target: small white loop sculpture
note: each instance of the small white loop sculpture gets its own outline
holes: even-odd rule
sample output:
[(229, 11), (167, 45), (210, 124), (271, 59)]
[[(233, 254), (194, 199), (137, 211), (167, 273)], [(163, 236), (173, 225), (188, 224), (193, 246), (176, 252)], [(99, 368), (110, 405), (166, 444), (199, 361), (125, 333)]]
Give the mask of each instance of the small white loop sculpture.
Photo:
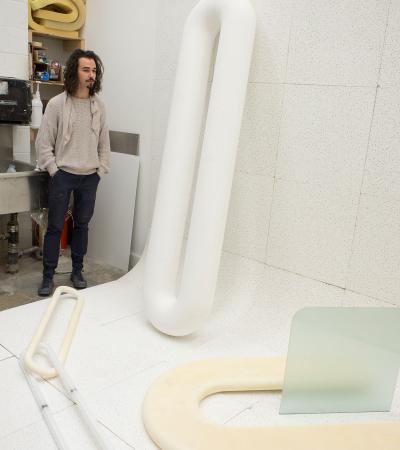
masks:
[(43, 367), (38, 363), (34, 359), (40, 345), (47, 330), (55, 312), (58, 302), (63, 298), (64, 294), (68, 294), (68, 297), (72, 297), (76, 302), (66, 329), (64, 337), (58, 355), (58, 357), (63, 365), (65, 363), (78, 323), (82, 311), (84, 300), (80, 293), (76, 290), (68, 286), (59, 286), (55, 291), (51, 300), (31, 341), (24, 354), (24, 363), (27, 369), (45, 379), (53, 378), (58, 376), (56, 369)]
[[(190, 14), (185, 24), (172, 101), (153, 219), (145, 261), (144, 296), (148, 318), (155, 327), (166, 334), (177, 336), (187, 335), (197, 330), (208, 316), (212, 308), (220, 260), (246, 92), (254, 39), (256, 18), (250, 0), (201, 0)], [(182, 257), (184, 232), (189, 209), (203, 116), (206, 105), (207, 86), (215, 40), (219, 33), (219, 40), (196, 185), (186, 251)], [(178, 277), (182, 259), (182, 275), (179, 282)]]

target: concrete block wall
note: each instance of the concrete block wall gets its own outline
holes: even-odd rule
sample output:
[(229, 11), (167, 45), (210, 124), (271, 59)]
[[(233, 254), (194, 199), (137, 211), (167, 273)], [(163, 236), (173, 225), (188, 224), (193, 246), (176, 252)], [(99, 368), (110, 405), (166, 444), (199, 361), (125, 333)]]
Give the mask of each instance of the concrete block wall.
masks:
[[(27, 0), (2, 0), (0, 6), (0, 77), (13, 77), (21, 79), (28, 79), (29, 75), (28, 40), (28, 15)], [(13, 126), (13, 140), (14, 144), (13, 153), (14, 158), (26, 162), (30, 162), (31, 158), (30, 153), (30, 130), (28, 126)]]
[[(257, 16), (258, 26), (224, 246), (226, 252), (242, 256), (253, 261), (294, 273), (384, 302), (400, 305), (400, 156), (400, 27), (400, 0), (333, 0), (252, 0)], [(152, 199), (156, 189), (181, 33), (185, 19), (197, 0), (159, 0), (153, 106), (152, 161)]]

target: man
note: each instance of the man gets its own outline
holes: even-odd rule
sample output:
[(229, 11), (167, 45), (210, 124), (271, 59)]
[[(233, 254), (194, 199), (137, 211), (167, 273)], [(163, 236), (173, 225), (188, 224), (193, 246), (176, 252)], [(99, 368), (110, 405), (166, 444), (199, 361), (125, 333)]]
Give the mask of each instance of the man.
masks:
[(52, 98), (48, 103), (36, 141), (36, 146), (40, 168), (47, 170), (50, 174), (48, 224), (47, 231), (44, 239), (43, 258), (43, 279), (37, 293), (42, 296), (51, 296), (54, 287), (53, 276), (58, 263), (61, 235), (71, 193), (74, 194), (73, 230), (71, 245), (72, 269), (71, 280), (75, 289), (83, 289), (88, 285), (82, 274), (84, 256), (87, 250), (88, 236), (88, 224), (93, 214), (97, 188), (101, 176), (108, 172), (110, 154), (109, 133), (106, 121), (104, 105), (97, 94), (101, 89), (103, 65), (100, 59), (94, 52), (77, 49), (72, 53), (67, 62), (64, 80), (64, 92)]

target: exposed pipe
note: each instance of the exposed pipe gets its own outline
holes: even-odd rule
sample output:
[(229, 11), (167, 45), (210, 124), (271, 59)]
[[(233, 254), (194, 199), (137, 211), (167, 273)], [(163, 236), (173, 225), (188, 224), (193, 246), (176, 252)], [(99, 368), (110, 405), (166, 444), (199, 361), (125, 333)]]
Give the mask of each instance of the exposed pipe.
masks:
[(32, 247), (25, 249), (21, 250), (18, 252), (18, 256), (21, 257), (24, 255), (32, 253), (37, 251), (41, 249), (40, 248), (39, 246), (32, 246)]
[(19, 232), (18, 217), (18, 213), (11, 213), (9, 221), (7, 224), (8, 245), (7, 260), (7, 269), (6, 269), (8, 273), (17, 273), (19, 269), (18, 256)]
[(19, 250), (19, 234), (18, 213), (12, 213), (9, 220), (7, 224), (7, 232), (0, 234), (0, 240), (8, 240), (7, 263), (6, 269), (8, 273), (17, 273), (19, 270), (19, 258), (24, 255), (40, 250), (40, 246), (33, 246), (29, 248), (25, 249)]
[[(165, 333), (177, 336), (190, 334), (201, 326), (210, 313), (213, 304), (231, 190), (254, 39), (256, 18), (250, 0), (201, 0), (188, 17), (184, 29), (172, 101), (157, 195), (145, 262), (144, 289), (145, 306), (148, 318), (155, 327)], [(186, 251), (182, 257), (184, 232), (189, 210), (191, 190), (195, 174), (195, 164), (206, 100), (207, 87), (214, 43), (219, 33), (219, 40), (196, 185)], [(178, 282), (180, 268), (183, 275)]]

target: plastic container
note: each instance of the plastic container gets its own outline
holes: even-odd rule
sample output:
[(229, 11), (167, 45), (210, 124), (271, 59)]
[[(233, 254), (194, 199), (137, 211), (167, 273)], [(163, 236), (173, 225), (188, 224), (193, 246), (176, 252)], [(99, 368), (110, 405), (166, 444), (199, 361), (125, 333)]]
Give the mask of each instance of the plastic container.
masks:
[(14, 173), (16, 172), (16, 168), (14, 164), (10, 163), (12, 164), (9, 164), (9, 165), (6, 172), (9, 173)]

